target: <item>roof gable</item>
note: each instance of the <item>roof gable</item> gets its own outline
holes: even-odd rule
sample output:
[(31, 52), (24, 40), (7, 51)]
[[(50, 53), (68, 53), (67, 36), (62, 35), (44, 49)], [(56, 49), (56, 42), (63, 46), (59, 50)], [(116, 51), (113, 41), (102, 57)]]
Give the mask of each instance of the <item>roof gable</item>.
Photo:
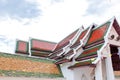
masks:
[(110, 24), (110, 22), (106, 22), (105, 24), (101, 25), (101, 26), (96, 28), (92, 30), (91, 34), (87, 42), (87, 45), (91, 44), (98, 41), (103, 39)]
[(34, 50), (38, 50), (49, 51), (53, 51), (56, 45), (57, 44), (53, 42), (43, 41), (44, 40), (31, 39), (31, 49)]
[(116, 19), (114, 19), (113, 26), (120, 37), (120, 27)]
[(75, 35), (78, 31), (80, 29), (78, 29), (76, 30), (65, 38), (57, 44), (56, 49), (55, 47), (55, 51), (62, 48), (68, 44), (69, 44), (69, 42)]

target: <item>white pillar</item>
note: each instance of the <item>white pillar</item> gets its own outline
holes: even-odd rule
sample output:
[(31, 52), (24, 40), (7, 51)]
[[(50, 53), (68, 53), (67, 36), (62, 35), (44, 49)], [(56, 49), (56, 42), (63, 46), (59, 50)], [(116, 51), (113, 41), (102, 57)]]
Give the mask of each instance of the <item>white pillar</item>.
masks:
[(102, 71), (102, 64), (101, 60), (97, 63), (95, 71), (95, 80), (103, 80), (103, 77), (102, 74), (103, 76)]
[(107, 48), (108, 52), (107, 50), (108, 54), (108, 55), (105, 62), (106, 62), (106, 70), (107, 76), (107, 80), (114, 80), (115, 78), (114, 77), (114, 73), (112, 65), (111, 54), (109, 45), (107, 46), (108, 50)]
[(31, 38), (29, 38), (29, 56), (31, 56)]
[(106, 60), (106, 70), (107, 76), (107, 80), (114, 80), (114, 74), (113, 70), (111, 57), (107, 57)]
[(75, 80), (74, 77), (74, 75), (73, 70), (67, 68), (72, 65), (70, 64), (72, 63), (65, 63), (60, 65), (61, 69), (62, 72), (65, 79), (68, 80)]

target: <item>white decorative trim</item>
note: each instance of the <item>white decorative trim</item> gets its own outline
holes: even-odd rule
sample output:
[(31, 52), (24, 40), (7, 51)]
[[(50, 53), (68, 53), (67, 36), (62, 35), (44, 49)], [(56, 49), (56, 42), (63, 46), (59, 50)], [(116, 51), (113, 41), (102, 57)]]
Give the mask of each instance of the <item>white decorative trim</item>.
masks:
[(64, 55), (68, 53), (71, 49), (69, 48), (65, 50)]
[(82, 33), (84, 29), (81, 27), (80, 27), (78, 31), (74, 37), (70, 40), (70, 44), (73, 45), (79, 37), (80, 34)]
[(71, 58), (75, 56), (76, 52), (75, 48), (74, 50), (73, 48), (73, 54), (66, 58), (70, 60)]
[(57, 54), (57, 56), (61, 56), (65, 51), (64, 47), (63, 50), (61, 53)]
[[(68, 57), (68, 59), (73, 57), (78, 53), (77, 50), (81, 48), (85, 43), (84, 44), (84, 40), (86, 40), (86, 36), (87, 38), (93, 26), (92, 24), (89, 29), (83, 38), (83, 39), (80, 40), (80, 45), (75, 48), (74, 49), (74, 54)], [(82, 30), (81, 33), (83, 32)], [(82, 52), (79, 54), (80, 55)]]
[(17, 41), (15, 43), (14, 52), (16, 55), (16, 52), (15, 52), (18, 46), (17, 43), (18, 39), (14, 40)]
[(91, 63), (95, 64), (99, 62), (103, 57), (106, 57), (101, 54), (101, 53), (106, 46), (107, 46), (108, 42), (103, 43), (105, 44), (100, 48), (101, 49), (97, 51), (97, 55), (98, 55), (97, 59), (93, 62)]
[[(79, 29), (75, 35), (71, 40), (69, 40), (70, 43), (64, 47), (63, 46), (63, 51), (59, 54), (57, 54), (57, 56), (61, 56), (63, 54), (67, 54), (67, 52), (71, 51), (66, 49), (70, 48), (71, 45), (75, 43), (75, 42), (78, 38), (81, 33), (82, 28), (81, 30), (79, 27)], [(76, 37), (77, 37), (77, 38), (76, 39)]]
[[(58, 54), (56, 55), (58, 56), (60, 56), (64, 53), (65, 54), (70, 51), (66, 49), (70, 48), (69, 47), (69, 43), (68, 45), (64, 47), (62, 52)], [(67, 50), (67, 51), (66, 52), (66, 50)]]
[(107, 40), (109, 34), (113, 24), (115, 17), (113, 17), (113, 18), (109, 20), (111, 22), (107, 32), (105, 36), (103, 37)]
[(29, 54), (30, 58), (32, 54), (31, 51), (31, 39), (33, 38), (29, 37), (29, 52), (28, 50)]
[(90, 32), (91, 32), (93, 25), (94, 24), (90, 25), (89, 29), (85, 35), (82, 40), (82, 41), (84, 44), (87, 43), (83, 41), (86, 40), (87, 36), (88, 37)]

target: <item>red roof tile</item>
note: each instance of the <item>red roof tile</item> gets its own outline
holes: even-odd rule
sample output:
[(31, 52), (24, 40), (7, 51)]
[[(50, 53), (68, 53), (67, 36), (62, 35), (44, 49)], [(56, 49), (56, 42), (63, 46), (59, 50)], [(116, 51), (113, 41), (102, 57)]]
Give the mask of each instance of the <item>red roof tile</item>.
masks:
[(68, 36), (58, 43), (56, 48), (55, 51), (61, 48), (62, 48), (68, 44), (69, 44), (69, 40), (71, 40), (75, 35), (78, 31), (80, 29), (78, 29), (72, 33)]
[(32, 44), (31, 48), (37, 50), (49, 51), (53, 51), (54, 47), (55, 49), (56, 43), (45, 41), (34, 39), (31, 40), (31, 46)]
[(28, 42), (23, 41), (19, 40), (18, 39), (17, 44), (16, 53), (25, 53), (23, 54), (28, 53)]
[(87, 43), (88, 44), (90, 44), (102, 39), (103, 39), (104, 35), (105, 35), (106, 31), (107, 30), (110, 23), (108, 22), (103, 25), (99, 27), (91, 32), (91, 35)]
[(97, 50), (99, 50), (102, 46), (104, 44), (100, 44), (102, 45), (99, 45), (95, 47), (85, 50), (81, 55), (76, 58), (77, 62), (78, 61), (86, 59), (92, 58), (97, 56)]

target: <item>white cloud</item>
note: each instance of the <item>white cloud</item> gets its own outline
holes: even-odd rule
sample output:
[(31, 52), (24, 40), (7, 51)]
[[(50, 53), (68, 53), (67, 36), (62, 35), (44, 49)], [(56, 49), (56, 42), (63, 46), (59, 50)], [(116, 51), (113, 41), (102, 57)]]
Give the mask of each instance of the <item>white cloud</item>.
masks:
[[(13, 41), (17, 38), (22, 40), (26, 40), (26, 42), (29, 38), (29, 37), (41, 39), (45, 40), (58, 42), (75, 30), (81, 26), (83, 25), (86, 27), (92, 24), (93, 23), (101, 24), (102, 23), (114, 16), (116, 16), (119, 20), (120, 18), (120, 4), (119, 0), (115, 0), (107, 1), (110, 6), (111, 4), (110, 8), (106, 8), (106, 10), (101, 13), (101, 15), (97, 16), (99, 15), (90, 14), (92, 15), (86, 15), (86, 11), (88, 8), (90, 3), (86, 0), (61, 0), (57, 1), (53, 0), (26, 0), (32, 3), (32, 1), (35, 2), (37, 2), (39, 9), (41, 9), (42, 13), (41, 15), (43, 15), (35, 18), (28, 19), (26, 18), (21, 20), (12, 19), (8, 16), (4, 18), (0, 19), (0, 34), (3, 35), (7, 36), (9, 38)], [(15, 45), (14, 42), (9, 45)], [(9, 49), (10, 50), (11, 50), (10, 46)], [(5, 46), (4, 50), (6, 48)], [(3, 50), (3, 47), (2, 48)]]
[(16, 46), (15, 39), (13, 39), (7, 36), (7, 37), (3, 35), (0, 35), (0, 52), (12, 53), (13, 54), (15, 50), (15, 44)]
[[(39, 23), (43, 30), (44, 31), (46, 32), (46, 30), (50, 30), (48, 32), (52, 33), (54, 35), (51, 35), (56, 37), (52, 38), (53, 39), (56, 41), (58, 41), (62, 39), (64, 37), (70, 33), (74, 30), (78, 28), (83, 24), (81, 24), (82, 22), (81, 15), (84, 15), (85, 11), (87, 7), (87, 4), (85, 0), (73, 0), (75, 1), (71, 0), (64, 0), (64, 2), (62, 2), (50, 5), (49, 3), (48, 6), (44, 6), (43, 9), (43, 15), (40, 20), (40, 23)], [(49, 35), (51, 34), (47, 34), (46, 37)], [(51, 39), (51, 36), (50, 37)]]

